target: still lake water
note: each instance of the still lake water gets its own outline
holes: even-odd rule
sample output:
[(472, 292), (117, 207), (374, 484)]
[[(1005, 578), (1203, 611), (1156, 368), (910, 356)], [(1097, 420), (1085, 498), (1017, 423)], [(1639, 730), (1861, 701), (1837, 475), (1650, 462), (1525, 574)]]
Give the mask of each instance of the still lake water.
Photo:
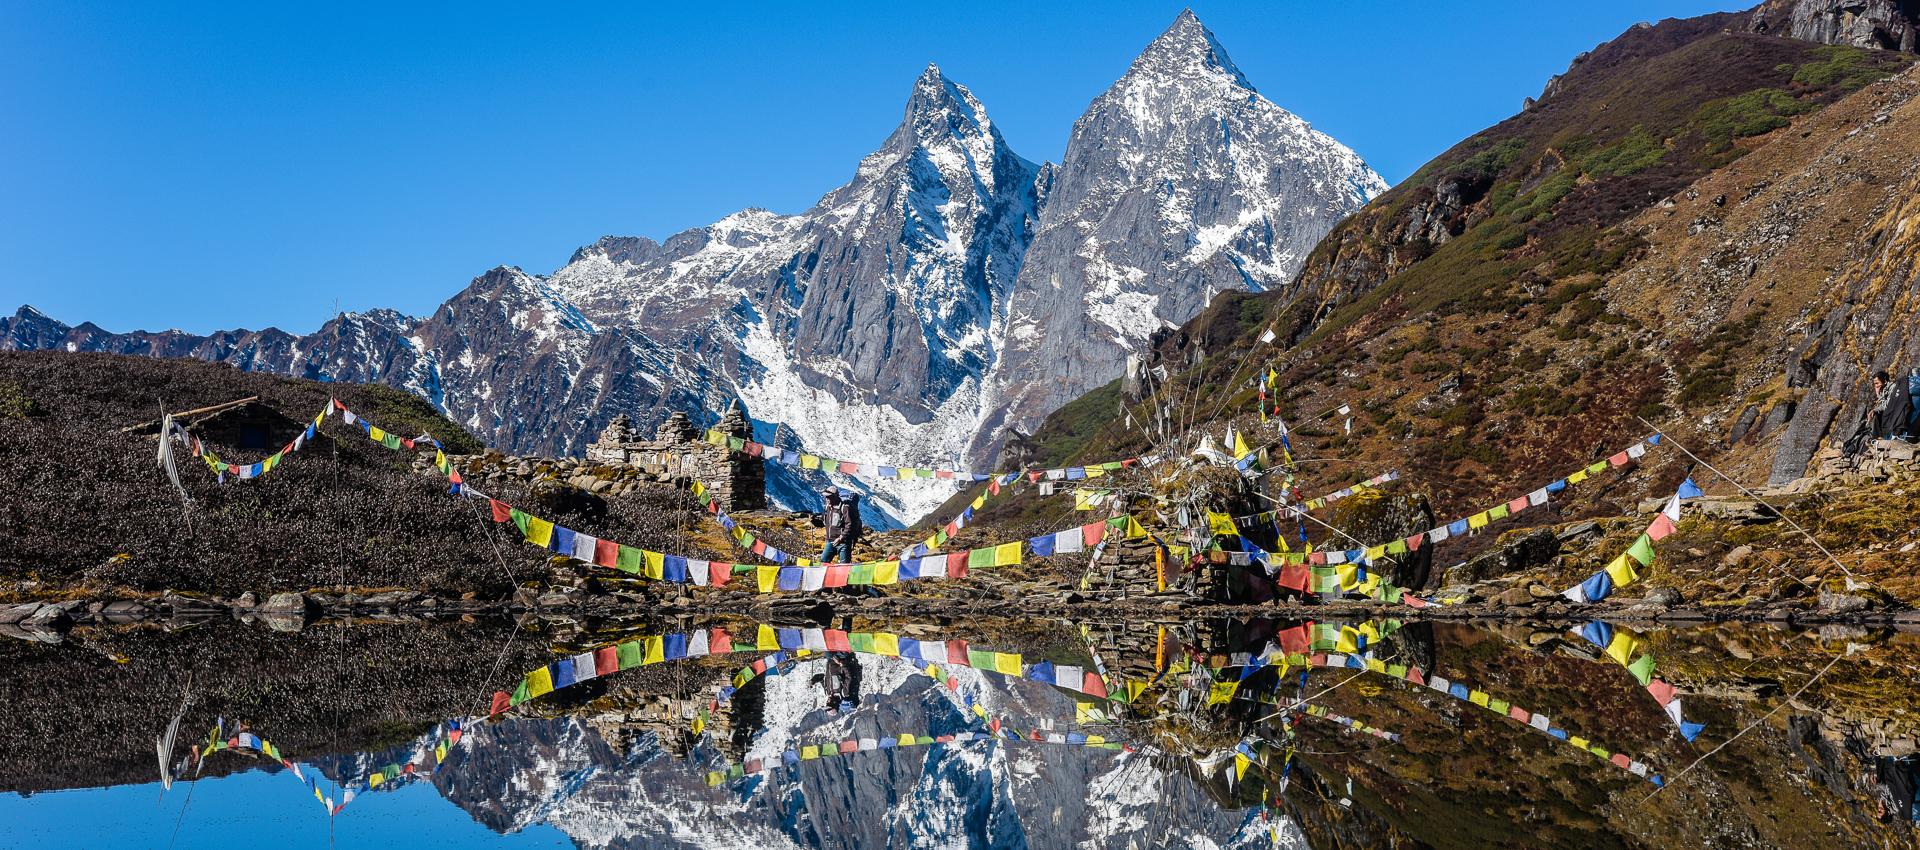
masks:
[[(229, 620), (76, 630), (57, 643), (0, 640), (9, 703), (0, 720), (0, 848), (458, 847), (840, 847), (1912, 847), (1916, 736), (1920, 726), (1920, 635), (1881, 631), (1717, 625), (1647, 631), (1578, 623), (1473, 625), (1385, 621), (969, 621), (935, 624), (860, 620), (781, 624), (726, 619), (682, 622), (315, 624), (295, 633)], [(155, 741), (177, 716), (180, 729), (163, 762)], [(1705, 726), (1690, 743), (1670, 714)], [(489, 719), (497, 691), (513, 706)]]

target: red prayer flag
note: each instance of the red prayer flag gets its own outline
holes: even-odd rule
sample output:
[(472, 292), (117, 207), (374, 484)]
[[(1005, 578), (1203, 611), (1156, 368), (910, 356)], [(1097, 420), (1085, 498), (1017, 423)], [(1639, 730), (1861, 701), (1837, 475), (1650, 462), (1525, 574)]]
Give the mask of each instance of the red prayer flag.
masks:
[(1419, 597), (1409, 593), (1410, 594), (1403, 594), (1402, 599), (1403, 603), (1413, 608), (1418, 609), (1426, 607), (1429, 603), (1425, 600)]
[(1277, 636), (1277, 642), (1286, 654), (1304, 653), (1311, 648), (1311, 636), (1305, 626), (1296, 626), (1282, 630)]
[(1082, 691), (1086, 693), (1103, 699), (1109, 697), (1104, 681), (1096, 673), (1086, 670), (1083, 674), (1083, 684)]
[(1282, 565), (1275, 582), (1280, 586), (1302, 592), (1309, 591), (1311, 584), (1312, 571), (1303, 565), (1293, 564)]
[(1425, 675), (1418, 667), (1410, 667), (1405, 680), (1415, 685), (1425, 686), (1427, 682)]
[(859, 464), (853, 462), (843, 461), (838, 464), (838, 468), (841, 473), (851, 475), (855, 475), (859, 474)]
[(1624, 451), (1622, 451), (1608, 458), (1609, 463), (1616, 467), (1625, 465), (1630, 460), (1630, 456)]
[(710, 562), (710, 585), (714, 587), (724, 586), (731, 577), (732, 563)]
[(1523, 496), (1510, 501), (1507, 505), (1510, 513), (1517, 513), (1526, 509), (1530, 503), (1527, 497)]
[(756, 539), (750, 551), (757, 555), (764, 555), (767, 549), (767, 545), (764, 541)]
[(1676, 529), (1675, 524), (1665, 513), (1659, 513), (1647, 529), (1647, 535), (1653, 540), (1659, 540), (1673, 533)]
[(1665, 706), (1675, 698), (1675, 688), (1661, 678), (1653, 678), (1647, 686), (1649, 692), (1661, 706)]
[(947, 554), (947, 576), (954, 579), (967, 577), (969, 552), (957, 552)]
[(963, 666), (969, 666), (969, 648), (966, 641), (957, 639), (946, 641), (947, 657), (948, 663)]
[(1043, 474), (1043, 471), (1034, 471), (1027, 473), (1031, 483), (1037, 483)]
[(1102, 540), (1106, 532), (1107, 524), (1104, 520), (1081, 526), (1084, 545), (1090, 548), (1099, 544)]
[(1623, 769), (1630, 769), (1632, 762), (1631, 758), (1624, 754), (1620, 753), (1614, 753), (1610, 758), (1613, 764)]
[(619, 663), (616, 646), (606, 646), (595, 651), (595, 676), (603, 676), (619, 671)]
[(1404, 540), (1410, 551), (1416, 551), (1425, 543), (1426, 539), (1425, 533), (1421, 532), (1410, 536)]
[(850, 565), (845, 564), (827, 565), (822, 585), (824, 587), (847, 587), (850, 571)]
[(497, 716), (508, 710), (511, 706), (511, 697), (506, 691), (496, 691), (493, 695), (489, 712), (489, 716)]
[(953, 472), (946, 470), (935, 470), (935, 477), (938, 479), (952, 479), (954, 476)]
[(489, 499), (492, 518), (497, 523), (504, 523), (511, 521), (511, 506), (496, 499)]
[(843, 630), (831, 630), (824, 630), (824, 638), (827, 649), (831, 651), (848, 652), (851, 648), (848, 633)]
[(1120, 462), (1123, 468), (1135, 466), (1138, 462), (1138, 458), (1129, 458), (1123, 460)]
[(1314, 652), (1309, 657), (1310, 665), (1316, 667), (1324, 667), (1327, 663), (1327, 655), (1323, 652)]
[(714, 628), (709, 631), (708, 650), (708, 655), (724, 655), (732, 652), (731, 636), (729, 632), (722, 628)]

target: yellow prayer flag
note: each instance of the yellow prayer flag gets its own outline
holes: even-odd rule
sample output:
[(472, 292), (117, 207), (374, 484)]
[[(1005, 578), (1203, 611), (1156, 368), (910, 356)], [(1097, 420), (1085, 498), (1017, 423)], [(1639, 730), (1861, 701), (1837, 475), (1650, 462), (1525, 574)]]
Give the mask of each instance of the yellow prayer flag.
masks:
[(1473, 529), (1477, 529), (1485, 527), (1489, 522), (1489, 513), (1484, 511), (1470, 517), (1468, 521), (1469, 527)]
[(646, 665), (664, 663), (664, 644), (663, 637), (659, 635), (650, 635), (643, 639), (644, 654), (641, 664)]
[(1616, 632), (1605, 650), (1607, 655), (1623, 666), (1628, 665), (1637, 649), (1637, 641), (1631, 636), (1623, 632)]
[(1106, 470), (1096, 467), (1087, 467), (1085, 469), (1085, 473), (1089, 479), (1090, 478), (1100, 477), (1107, 474)]
[(1244, 775), (1251, 764), (1251, 760), (1245, 755), (1236, 751), (1234, 755), (1235, 774), (1236, 780), (1244, 779)]
[(994, 669), (1001, 673), (1014, 676), (1022, 675), (1022, 655), (1015, 653), (994, 653)]
[(758, 626), (755, 643), (758, 651), (769, 651), (778, 648), (777, 632), (769, 625), (763, 624)]
[(803, 760), (813, 760), (820, 757), (820, 751), (818, 745), (806, 745), (801, 748), (800, 757)]
[(802, 469), (811, 470), (817, 470), (820, 466), (820, 457), (809, 454), (800, 454), (800, 465)]
[(551, 521), (534, 516), (528, 515), (526, 531), (526, 542), (545, 548), (550, 548), (554, 525)]
[(758, 591), (762, 593), (768, 593), (773, 591), (776, 585), (779, 570), (779, 566), (768, 566), (764, 565), (756, 567), (756, 576)]
[(993, 566), (997, 567), (1017, 565), (1021, 563), (1023, 553), (1022, 549), (1023, 543), (1019, 541), (994, 546), (993, 555)]
[(1210, 510), (1206, 512), (1209, 529), (1214, 535), (1229, 536), (1238, 536), (1238, 531), (1231, 515)]
[(1590, 742), (1586, 739), (1580, 736), (1570, 736), (1568, 742), (1573, 746), (1580, 749), (1588, 749)]
[(898, 635), (890, 633), (878, 632), (872, 634), (872, 651), (877, 654), (896, 658), (899, 654)]
[(886, 561), (875, 564), (873, 570), (873, 585), (890, 585), (898, 583), (899, 561)]
[(1138, 538), (1147, 536), (1147, 530), (1139, 523), (1137, 519), (1130, 515), (1127, 517), (1126, 536), (1129, 538)]
[(649, 579), (662, 580), (664, 576), (663, 566), (664, 562), (664, 553), (643, 550), (644, 564), (644, 576)]
[(1628, 585), (1638, 579), (1638, 575), (1624, 553), (1623, 553), (1607, 566), (1606, 571), (1616, 587)]
[(372, 440), (378, 442), (384, 440), (386, 433), (383, 429), (376, 427), (370, 427), (369, 431), (369, 435)]
[(373, 773), (367, 779), (369, 788), (378, 788), (384, 783), (385, 779), (383, 774), (379, 773)]
[(1470, 690), (1469, 702), (1478, 706), (1487, 707), (1490, 697), (1487, 693), (1477, 690)]
[(527, 693), (530, 698), (538, 697), (551, 692), (553, 688), (552, 681), (549, 669), (544, 666), (531, 672), (527, 677)]
[(1568, 476), (1565, 480), (1570, 484), (1577, 484), (1586, 480), (1589, 475), (1587, 471), (1583, 469)]
[(1239, 684), (1237, 679), (1214, 683), (1211, 687), (1207, 700), (1209, 706), (1225, 703), (1231, 700)]

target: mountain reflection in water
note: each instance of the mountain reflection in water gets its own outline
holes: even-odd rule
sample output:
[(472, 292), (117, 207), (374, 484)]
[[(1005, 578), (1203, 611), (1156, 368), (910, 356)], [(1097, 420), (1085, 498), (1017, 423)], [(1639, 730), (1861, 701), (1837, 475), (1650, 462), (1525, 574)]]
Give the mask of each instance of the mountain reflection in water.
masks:
[[(1196, 621), (764, 624), (730, 619), (671, 623), (319, 624), (294, 633), (230, 622), (73, 631), (62, 644), (0, 643), (11, 698), (0, 732), (0, 847), (333, 846), (392, 842), (439, 847), (1280, 847), (1912, 846), (1918, 642), (1908, 633), (1718, 625), (1637, 633), (1621, 628), (1400, 622)], [(1689, 744), (1663, 708), (1659, 682), (1667, 681), (1705, 731)], [(178, 780), (163, 792), (155, 743), (187, 695), (191, 697), (165, 769)]]

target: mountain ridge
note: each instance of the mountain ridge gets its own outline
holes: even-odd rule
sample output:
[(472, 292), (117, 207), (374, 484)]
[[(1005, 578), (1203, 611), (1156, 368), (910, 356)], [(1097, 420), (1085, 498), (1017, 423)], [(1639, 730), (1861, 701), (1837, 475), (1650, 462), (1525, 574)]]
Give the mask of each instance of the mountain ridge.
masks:
[[(271, 329), (210, 334), (110, 333), (88, 325), (68, 326), (27, 308), (0, 322), (0, 349), (58, 348), (205, 359), (313, 379), (384, 382), (420, 394), (496, 446), (514, 451), (577, 454), (615, 414), (628, 413), (644, 431), (675, 409), (708, 421), (737, 398), (755, 416), (765, 442), (806, 445), (819, 453), (920, 465), (988, 465), (1003, 440), (1079, 390), (1110, 380), (1150, 328), (1191, 316), (1215, 290), (1277, 285), (1322, 231), (1385, 185), (1351, 151), (1258, 95), (1193, 13), (1185, 11), (1080, 118), (1064, 164), (1036, 164), (1014, 153), (977, 97), (931, 64), (913, 81), (899, 124), (844, 183), (795, 215), (748, 209), (665, 238), (606, 236), (578, 248), (562, 268), (541, 276), (503, 265), (485, 272), (423, 319), (386, 311), (340, 314), (307, 336)], [(914, 520), (952, 492), (936, 482), (898, 482), (875, 487), (876, 502), (897, 519)], [(1085, 258), (1076, 258), (1070, 234), (1097, 224), (1109, 246), (1087, 255), (1105, 267), (1135, 270), (1090, 287)], [(1107, 336), (1093, 343), (1050, 320), (1084, 312), (1083, 291)], [(1140, 251), (1174, 252), (1152, 269), (1125, 244), (1142, 235)], [(1134, 94), (1162, 117), (1117, 115)], [(1027, 273), (1033, 244), (1046, 246), (1048, 271)], [(823, 480), (774, 488), (802, 500)], [(1154, 198), (1154, 185), (1179, 178), (1173, 198)], [(1123, 149), (1142, 169), (1109, 168)]]

